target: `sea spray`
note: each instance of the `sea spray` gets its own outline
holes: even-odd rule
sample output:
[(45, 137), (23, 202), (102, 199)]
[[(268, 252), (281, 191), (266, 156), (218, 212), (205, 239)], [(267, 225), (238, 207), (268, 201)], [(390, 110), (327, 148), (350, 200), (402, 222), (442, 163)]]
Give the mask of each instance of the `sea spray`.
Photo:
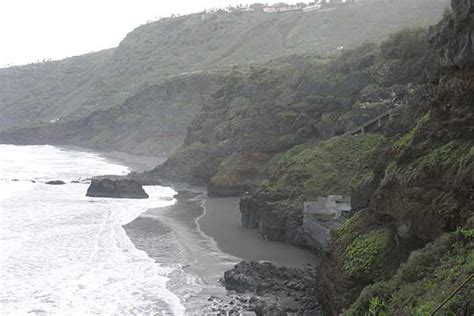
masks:
[[(50, 146), (22, 146), (0, 145), (0, 266), (0, 308), (4, 315), (35, 313), (70, 314), (148, 314), (161, 313), (184, 314), (185, 310), (179, 298), (165, 287), (174, 268), (162, 266), (132, 244), (122, 226), (132, 221), (148, 208), (170, 205), (176, 202), (171, 198), (175, 193), (172, 189), (158, 186), (144, 187), (151, 199), (137, 201), (131, 200), (98, 199), (86, 197), (87, 184), (70, 182), (101, 174), (124, 174), (130, 171), (127, 167), (111, 163), (96, 154), (65, 150)], [(65, 181), (67, 185), (51, 186), (43, 182), (59, 179)]]

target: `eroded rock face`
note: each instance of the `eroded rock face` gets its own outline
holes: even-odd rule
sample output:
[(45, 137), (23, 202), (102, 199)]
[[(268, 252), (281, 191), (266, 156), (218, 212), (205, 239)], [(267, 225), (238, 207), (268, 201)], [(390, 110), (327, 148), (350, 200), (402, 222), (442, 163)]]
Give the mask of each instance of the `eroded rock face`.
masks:
[(91, 184), (88, 189), (86, 196), (93, 197), (125, 198), (134, 199), (143, 199), (149, 197), (142, 187), (139, 181), (124, 179), (114, 179), (102, 178), (100, 179), (92, 179)]
[(429, 38), (430, 42), (436, 49), (438, 53), (438, 58), (442, 66), (447, 67), (455, 66), (461, 69), (472, 67), (474, 63), (474, 49), (473, 45), (474, 37), (474, 0), (452, 0), (451, 3), (452, 12), (448, 13), (442, 21), (436, 26), (431, 28)]
[(298, 315), (321, 315), (321, 310), (314, 298), (313, 283), (314, 270), (311, 266), (301, 269), (284, 267), (280, 267), (268, 262), (263, 263), (242, 261), (232, 269), (225, 272), (224, 277), (221, 281), (227, 290), (234, 291), (243, 295), (248, 302), (248, 310), (253, 311), (258, 315), (287, 315), (287, 313), (295, 313)]
[[(474, 132), (472, 125), (473, 119), (474, 81), (472, 41), (473, 26), (473, 0), (452, 0), (452, 11), (435, 27), (431, 29), (430, 42), (439, 55), (439, 63), (443, 66), (432, 90), (433, 94), (416, 124), (391, 147), (392, 160), (385, 170), (383, 178), (371, 197), (369, 207), (358, 214), (340, 230), (331, 242), (318, 271), (317, 293), (318, 299), (331, 314), (338, 314), (343, 310), (347, 310), (356, 299), (363, 296), (367, 285), (393, 280), (393, 276), (413, 251), (441, 238), (443, 234), (455, 231), (460, 228), (472, 228), (474, 222), (473, 211), (472, 185), (474, 177), (474, 158), (472, 151)], [(408, 314), (407, 310), (418, 305), (407, 305), (398, 308), (406, 308), (402, 314)], [(384, 298), (393, 296), (388, 289), (384, 289)], [(439, 255), (431, 257), (437, 261)]]

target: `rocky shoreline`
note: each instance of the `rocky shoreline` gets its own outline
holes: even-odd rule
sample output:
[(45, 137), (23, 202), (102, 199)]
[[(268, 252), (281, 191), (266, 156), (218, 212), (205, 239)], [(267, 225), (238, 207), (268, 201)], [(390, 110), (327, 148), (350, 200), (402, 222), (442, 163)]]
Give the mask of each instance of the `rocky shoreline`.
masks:
[[(299, 315), (315, 316), (323, 315), (321, 306), (316, 301), (314, 278), (317, 266), (305, 263), (303, 267), (289, 267), (268, 261), (244, 261), (237, 264), (231, 269), (226, 271), (221, 277), (220, 282), (227, 291), (226, 296), (211, 296), (207, 299), (208, 303), (207, 309), (213, 313), (236, 315), (285, 315), (290, 312)], [(176, 197), (183, 201), (196, 201), (202, 189), (182, 183), (177, 184), (168, 182), (165, 184), (172, 187), (178, 192)], [(93, 184), (100, 185), (104, 182), (117, 181), (125, 182), (134, 186), (140, 183), (134, 180), (129, 180), (130, 176), (116, 178), (106, 176), (90, 179)], [(125, 162), (134, 169), (133, 158)], [(114, 155), (109, 155), (107, 159), (116, 159)], [(230, 209), (221, 209), (221, 210), (229, 213)], [(245, 234), (253, 234), (249, 229)], [(230, 220), (227, 216), (221, 220)], [(213, 235), (209, 230), (204, 232)], [(282, 244), (282, 248), (290, 246)], [(211, 195), (206, 199), (212, 199)], [(306, 262), (307, 258), (302, 260)], [(214, 238), (216, 236), (208, 236)]]
[(313, 316), (323, 315), (322, 309), (315, 299), (314, 284), (314, 277), (316, 267), (312, 265), (307, 265), (302, 268), (291, 268), (282, 266), (278, 266), (269, 262), (249, 262), (243, 261), (235, 265), (232, 269), (225, 272), (221, 282), (229, 292), (227, 300), (214, 297), (210, 297), (209, 300), (213, 312), (236, 314), (251, 315), (286, 315), (291, 314)]

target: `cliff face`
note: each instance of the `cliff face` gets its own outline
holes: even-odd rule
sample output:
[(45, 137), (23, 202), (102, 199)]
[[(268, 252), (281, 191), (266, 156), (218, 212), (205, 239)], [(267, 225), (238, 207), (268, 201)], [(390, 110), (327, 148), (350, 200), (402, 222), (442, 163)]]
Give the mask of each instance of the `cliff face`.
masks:
[(96, 111), (85, 117), (72, 120), (65, 120), (50, 124), (46, 124), (31, 128), (21, 128), (0, 132), (0, 141), (18, 144), (40, 144), (84, 146), (100, 150), (121, 150), (137, 154), (154, 155), (166, 157), (183, 142), (186, 135), (186, 128), (208, 100), (211, 93), (215, 88), (218, 75), (204, 74), (189, 75), (167, 80), (159, 85), (152, 86), (125, 101), (123, 105), (102, 111)]
[[(473, 196), (474, 168), (473, 141), (474, 137), (473, 118), (474, 82), (472, 40), (474, 25), (474, 1), (452, 1), (452, 11), (435, 27), (430, 30), (430, 42), (440, 55), (438, 60), (443, 68), (433, 87), (434, 94), (423, 115), (409, 132), (395, 142), (390, 151), (393, 158), (385, 170), (383, 178), (372, 197), (369, 207), (358, 214), (336, 233), (323, 259), (317, 279), (318, 300), (332, 313), (338, 313), (347, 308), (359, 297), (347, 314), (359, 314), (371, 308), (391, 314), (427, 313), (443, 300), (452, 289), (474, 271), (472, 254), (473, 248), (474, 208)], [(469, 286), (445, 307), (446, 312), (470, 314), (474, 308), (468, 300), (474, 293), (474, 289)], [(405, 266), (399, 267), (414, 249), (421, 249), (412, 255)]]
[[(126, 36), (117, 48), (101, 52), (48, 63), (0, 69), (0, 129), (29, 126), (59, 120), (78, 120), (96, 111), (101, 111), (124, 104), (127, 99), (147, 88), (161, 83), (170, 76), (207, 69), (224, 68), (229, 69), (235, 64), (252, 64), (295, 53), (327, 53), (341, 46), (349, 47), (367, 40), (377, 40), (398, 29), (414, 23), (429, 24), (438, 19), (447, 0), (419, 0), (414, 4), (410, 1), (353, 5), (323, 12), (290, 12), (283, 14), (268, 14), (261, 12), (219, 12), (212, 14), (201, 13), (170, 19), (165, 19), (141, 26)], [(387, 27), (382, 28), (376, 27), (383, 21)], [(395, 15), (389, 12), (401, 12)]]
[[(307, 201), (317, 201), (319, 197), (336, 194), (341, 195), (351, 195), (354, 190), (376, 181), (377, 175), (374, 171), (376, 165), (381, 163), (383, 149), (386, 145), (387, 139), (379, 134), (368, 134), (352, 136), (340, 136), (316, 145), (299, 145), (273, 159), (275, 166), (270, 177), (252, 194), (244, 196), (241, 200), (240, 205), (243, 227), (258, 229), (261, 235), (270, 240), (283, 241), (320, 250), (325, 246), (312, 239), (312, 231), (306, 232), (303, 226), (303, 203)], [(322, 232), (313, 232), (317, 234)]]
[[(244, 189), (249, 189), (267, 174), (263, 168), (275, 154), (283, 152), (300, 143), (325, 139), (356, 125), (366, 117), (374, 116), (390, 107), (389, 102), (384, 103), (384, 88), (372, 87), (379, 102), (374, 102), (369, 109), (354, 103), (354, 99), (368, 86), (372, 79), (370, 71), (374, 67), (376, 47), (370, 45), (360, 49), (354, 56), (344, 56), (336, 61), (331, 61), (310, 57), (295, 57), (253, 68), (248, 72), (235, 71), (224, 77), (219, 83), (219, 88), (188, 128), (188, 133), (183, 146), (162, 165), (154, 171), (155, 176), (188, 181), (208, 183), (211, 194), (239, 194)], [(338, 69), (344, 66), (344, 59), (352, 60), (354, 68)], [(347, 113), (355, 114), (343, 117)], [(253, 179), (248, 175), (255, 175)]]
[[(380, 45), (365, 45), (332, 58), (296, 57), (275, 61), (245, 73), (236, 71), (222, 78), (219, 89), (190, 126), (184, 144), (164, 163), (146, 176), (203, 183), (207, 184), (210, 195), (237, 195), (249, 191), (241, 201), (242, 223), (244, 227), (259, 229), (260, 233), (270, 240), (286, 241), (300, 245), (311, 246), (302, 230), (302, 210), (304, 201), (310, 201), (329, 194), (352, 194), (356, 208), (365, 207), (382, 176), (386, 165), (385, 148), (390, 145), (391, 138), (408, 130), (415, 120), (417, 113), (432, 96), (427, 81), (436, 71), (425, 38), (426, 33), (419, 29), (409, 29), (392, 36)], [(384, 130), (386, 137), (380, 135), (344, 136), (334, 138), (324, 143), (318, 143), (350, 130), (388, 110), (393, 111), (390, 120), (371, 131), (376, 133)]]

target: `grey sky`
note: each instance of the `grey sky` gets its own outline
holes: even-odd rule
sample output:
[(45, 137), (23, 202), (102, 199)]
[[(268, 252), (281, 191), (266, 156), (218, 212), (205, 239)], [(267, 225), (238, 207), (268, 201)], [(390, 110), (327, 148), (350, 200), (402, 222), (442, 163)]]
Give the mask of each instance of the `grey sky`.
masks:
[[(1, 0), (0, 5), (0, 38), (1, 42), (0, 57), (0, 66), (23, 64), (45, 59), (58, 59), (117, 46), (126, 34), (134, 28), (151, 20), (176, 14), (184, 14), (201, 11), (207, 8), (222, 7), (233, 5), (254, 3), (260, 1), (232, 0), (173, 0), (169, 1), (151, 0), (23, 0)], [(289, 3), (296, 3), (301, 1), (285, 1)], [(270, 3), (279, 1), (269, 1)]]

